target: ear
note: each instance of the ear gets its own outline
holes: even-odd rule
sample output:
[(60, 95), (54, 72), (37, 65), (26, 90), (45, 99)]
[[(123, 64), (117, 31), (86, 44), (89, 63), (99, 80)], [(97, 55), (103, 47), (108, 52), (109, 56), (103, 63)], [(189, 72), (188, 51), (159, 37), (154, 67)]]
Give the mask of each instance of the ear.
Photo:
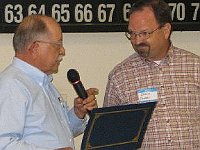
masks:
[(37, 42), (33, 42), (32, 44), (28, 46), (27, 50), (30, 55), (32, 55), (33, 58), (36, 58), (38, 56), (39, 48), (39, 44)]
[(170, 23), (166, 23), (163, 27), (164, 31), (164, 35), (165, 39), (169, 39), (170, 37), (171, 32), (171, 28), (172, 28)]

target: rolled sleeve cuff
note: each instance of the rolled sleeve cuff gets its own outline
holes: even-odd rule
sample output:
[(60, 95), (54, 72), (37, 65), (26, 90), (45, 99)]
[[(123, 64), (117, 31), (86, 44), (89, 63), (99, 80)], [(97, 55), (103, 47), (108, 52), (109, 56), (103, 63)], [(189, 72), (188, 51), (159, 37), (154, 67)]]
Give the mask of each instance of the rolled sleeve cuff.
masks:
[(78, 118), (75, 113), (74, 110), (74, 108), (72, 108), (68, 113), (68, 118), (69, 116), (71, 128), (73, 132), (73, 135), (76, 136), (84, 132), (85, 129), (89, 119), (87, 115), (82, 119)]

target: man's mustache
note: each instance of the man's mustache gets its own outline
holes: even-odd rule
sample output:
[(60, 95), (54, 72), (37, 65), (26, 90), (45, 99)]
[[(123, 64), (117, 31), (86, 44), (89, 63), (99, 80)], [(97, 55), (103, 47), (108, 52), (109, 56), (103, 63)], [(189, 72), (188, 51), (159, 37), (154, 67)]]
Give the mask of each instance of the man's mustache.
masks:
[(139, 47), (150, 46), (144, 43), (140, 43), (140, 44), (134, 46)]

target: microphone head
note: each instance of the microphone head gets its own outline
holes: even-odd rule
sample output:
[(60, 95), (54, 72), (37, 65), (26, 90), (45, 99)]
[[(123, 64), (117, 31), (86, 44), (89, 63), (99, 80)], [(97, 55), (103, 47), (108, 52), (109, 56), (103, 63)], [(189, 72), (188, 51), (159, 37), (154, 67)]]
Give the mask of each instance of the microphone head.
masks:
[(80, 79), (80, 77), (78, 71), (74, 69), (70, 69), (67, 73), (67, 77), (69, 81), (73, 84), (75, 82), (79, 81)]

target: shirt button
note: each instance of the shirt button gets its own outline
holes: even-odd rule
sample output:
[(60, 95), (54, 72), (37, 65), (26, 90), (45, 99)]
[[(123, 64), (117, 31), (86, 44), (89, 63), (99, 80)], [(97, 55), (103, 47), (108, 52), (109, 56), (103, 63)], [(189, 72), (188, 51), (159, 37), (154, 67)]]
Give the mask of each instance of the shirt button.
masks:
[(168, 139), (168, 143), (171, 143), (171, 139)]

